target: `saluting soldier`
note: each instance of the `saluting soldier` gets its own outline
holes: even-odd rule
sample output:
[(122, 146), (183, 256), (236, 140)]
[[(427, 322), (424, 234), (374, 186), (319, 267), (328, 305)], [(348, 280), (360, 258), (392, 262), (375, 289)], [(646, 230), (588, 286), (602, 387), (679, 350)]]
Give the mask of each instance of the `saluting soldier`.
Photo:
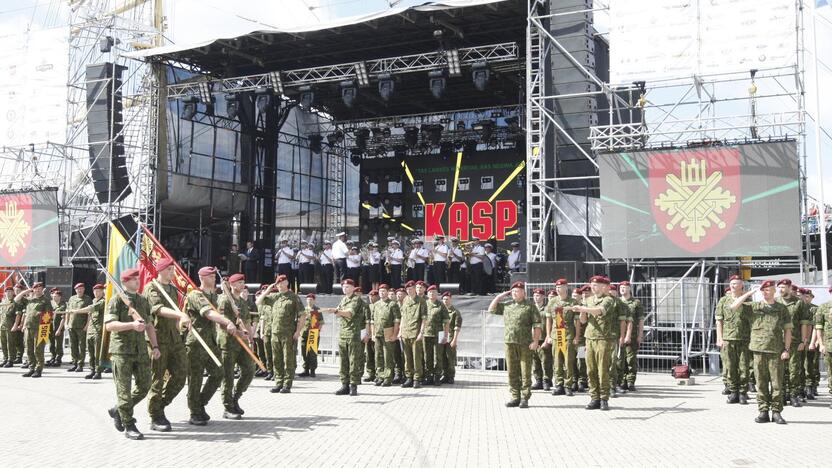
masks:
[(341, 387), (334, 394), (343, 395), (357, 396), (357, 387), (360, 383), (362, 370), (361, 355), (363, 345), (369, 338), (369, 324), (366, 318), (363, 300), (355, 293), (355, 284), (353, 280), (348, 278), (342, 282), (343, 297), (336, 308), (329, 308), (321, 309), (322, 312), (333, 313), (340, 319), (339, 349), (340, 363), (339, 377), (341, 382)]
[[(253, 329), (249, 304), (242, 296), (245, 287), (245, 278), (243, 274), (238, 273), (230, 276), (228, 282), (230, 296), (225, 293), (218, 298), (218, 310), (226, 319), (236, 323), (237, 329), (233, 334), (220, 330), (218, 338), (219, 346), (222, 354), (221, 359), (223, 366), (222, 395), (224, 410), (223, 417), (226, 419), (239, 420), (245, 412), (239, 406), (240, 397), (248, 388), (254, 376), (255, 365), (253, 361), (233, 335), (237, 335), (247, 342), (253, 334)], [(234, 379), (235, 368), (239, 368), (240, 374), (235, 387)]]
[(450, 384), (454, 384), (455, 378), (455, 372), (457, 361), (457, 350), (459, 337), (462, 324), (462, 317), (460, 311), (453, 306), (451, 293), (447, 291), (442, 294), (442, 301), (449, 314), (449, 336), (448, 343), (444, 344), (438, 344), (437, 359), (442, 371), (442, 376), (441, 383)]
[[(533, 362), (533, 371), (534, 381), (532, 385), (532, 390), (538, 390), (542, 389), (548, 391), (552, 389), (553, 367), (553, 357), (549, 346), (544, 346), (545, 340), (541, 339), (537, 346), (539, 346), (536, 352), (532, 354)], [(546, 298), (544, 289), (536, 288), (533, 292), (533, 300), (536, 306), (541, 313), (542, 325), (545, 318), (546, 305), (545, 300)]]
[[(820, 354), (825, 360), (827, 371), (827, 377), (829, 391), (832, 395), (832, 372), (828, 371), (832, 366), (832, 300), (821, 305), (815, 313), (814, 320), (815, 333), (813, 343)], [(832, 287), (827, 291), (832, 294)], [(832, 403), (830, 403), (830, 409), (832, 409)]]
[[(204, 408), (216, 392), (222, 382), (222, 369), (216, 365), (201, 344), (192, 334), (188, 334), (186, 341), (186, 349), (188, 365), (188, 405), (190, 412), (189, 424), (200, 426), (206, 425), (210, 418)], [(231, 334), (237, 330), (235, 323), (221, 315), (216, 309), (218, 298), (216, 290), (216, 268), (207, 266), (198, 270), (200, 288), (189, 292), (186, 299), (185, 311), (191, 319), (191, 326), (202, 338), (216, 356), (221, 355), (217, 345), (216, 328), (217, 323)], [(208, 377), (203, 386), (203, 375), (207, 369)]]
[(398, 345), (397, 339), (400, 323), (400, 314), (398, 303), (388, 296), (389, 286), (385, 284), (381, 284), (378, 289), (379, 299), (372, 308), (373, 314), (370, 321), (370, 331), (375, 343), (375, 352), (376, 374), (375, 385), (387, 387), (392, 385), (395, 363), (394, 359), (395, 349)]
[(619, 373), (622, 384), (624, 390), (634, 392), (636, 391), (635, 384), (637, 373), (637, 355), (640, 344), (643, 338), (644, 320), (644, 309), (641, 301), (632, 296), (631, 285), (629, 281), (623, 281), (619, 283), (620, 299), (627, 310), (627, 329), (619, 362)]
[(89, 317), (86, 331), (87, 343), (87, 348), (89, 353), (90, 373), (84, 377), (86, 379), (100, 380), (104, 369), (101, 363), (102, 343), (102, 337), (106, 304), (104, 295), (106, 287), (102, 284), (97, 284), (93, 286), (93, 297), (88, 314)]
[(402, 342), (404, 354), (405, 380), (402, 384), (402, 388), (421, 388), (424, 366), (424, 330), (426, 325), (427, 311), (427, 305), (422, 297), (416, 294), (416, 282), (411, 280), (406, 283), (405, 288), (407, 295), (403, 300), (400, 306), (401, 314), (401, 324), (399, 336)]
[[(105, 318), (105, 327), (110, 334), (109, 351), (112, 363), (117, 402), (108, 412), (119, 432), (124, 431), (126, 437), (135, 440), (143, 439), (143, 434), (136, 428), (133, 414), (135, 406), (146, 396), (150, 387), (151, 359), (156, 360), (161, 356), (154, 327), (149, 321), (151, 317), (150, 305), (145, 298), (138, 293), (139, 281), (139, 269), (131, 268), (122, 272), (120, 278), (125, 297), (115, 294), (109, 301)], [(150, 353), (148, 356), (148, 344), (145, 340), (145, 334), (150, 345)]]
[(610, 280), (603, 276), (593, 276), (590, 280), (592, 296), (584, 300), (584, 305), (569, 308), (580, 313), (580, 323), (586, 326), (586, 361), (591, 401), (585, 407), (589, 410), (599, 409), (609, 410), (608, 402), (611, 391), (610, 373), (612, 356), (616, 338), (626, 326), (626, 315), (620, 313), (615, 300), (609, 293)]
[[(555, 289), (550, 294), (548, 303), (543, 315), (546, 321), (546, 343), (552, 348), (551, 353), (554, 359), (554, 374), (555, 380), (552, 395), (557, 396), (561, 395), (574, 396), (574, 391), (577, 347), (580, 340), (582, 328), (578, 316), (570, 307), (578, 304), (575, 299), (569, 296), (567, 279), (561, 278), (555, 281)], [(558, 347), (558, 329), (562, 331), (566, 351)]]
[(747, 349), (748, 343), (744, 339), (746, 335), (750, 335), (751, 315), (747, 310), (751, 305), (744, 305), (737, 309), (732, 309), (731, 306), (735, 300), (743, 294), (743, 281), (738, 275), (734, 275), (729, 278), (730, 292), (719, 300), (716, 307), (716, 330), (717, 334), (716, 343), (721, 351), (722, 363), (724, 367), (724, 375), (725, 385), (729, 391), (728, 404), (736, 403), (747, 404), (748, 374), (747, 362), (743, 359), (743, 351)]
[(439, 297), (437, 285), (432, 285), (427, 288), (427, 298), (426, 302), (427, 310), (426, 324), (423, 334), (424, 339), (425, 367), (426, 384), (431, 385), (441, 385), (442, 369), (438, 362), (437, 357), (440, 351), (437, 347), (448, 343), (450, 317), (447, 310)]
[(777, 300), (787, 307), (793, 327), (791, 331), (792, 337), (789, 352), (789, 360), (784, 370), (785, 400), (795, 407), (801, 407), (805, 399), (803, 395), (804, 383), (804, 352), (809, 343), (811, 318), (807, 308), (802, 300), (795, 294), (791, 280), (787, 279), (782, 279), (777, 282), (777, 286), (780, 296)]
[[(804, 366), (806, 382), (805, 394), (807, 399), (814, 400), (817, 396), (817, 387), (820, 381), (819, 355), (816, 346), (810, 346), (805, 353)], [(815, 325), (814, 319), (819, 307), (813, 303), (814, 296), (812, 290), (807, 288), (801, 290), (801, 296), (805, 305), (808, 309), (809, 315), (812, 319), (810, 323), (811, 333), (810, 344), (814, 343)]]
[(303, 366), (304, 371), (297, 376), (300, 377), (316, 377), (317, 361), (317, 352), (310, 346), (307, 351), (307, 347), (311, 330), (318, 330), (318, 340), (320, 340), (320, 335), (325, 321), (319, 307), (316, 304), (316, 296), (312, 293), (306, 294), (306, 309), (305, 307), (306, 318), (301, 338), (300, 344), (304, 363)]
[[(754, 420), (759, 423), (766, 423), (772, 421), (778, 424), (787, 424), (781, 414), (783, 407), (783, 383), (784, 361), (789, 360), (792, 337), (791, 330), (794, 326), (787, 307), (781, 303), (774, 300), (774, 281), (764, 281), (758, 290), (762, 293), (763, 300), (749, 303), (749, 308), (745, 313), (751, 314), (751, 332), (750, 349), (753, 353), (755, 374), (757, 381), (757, 399), (759, 414)], [(734, 310), (738, 310), (745, 305), (746, 300), (756, 291), (752, 289), (735, 299), (730, 307)], [(771, 418), (768, 417), (771, 409)]]
[[(64, 334), (66, 323), (66, 305), (63, 300), (61, 291), (55, 287), (50, 290), (50, 307), (53, 315), (49, 338), (51, 359), (44, 365), (48, 367), (60, 367), (62, 364), (62, 360), (64, 344)], [(73, 372), (78, 368), (74, 364), (67, 372)]]
[(22, 376), (37, 378), (41, 377), (44, 364), (44, 351), (45, 341), (41, 342), (38, 338), (38, 330), (42, 315), (52, 312), (51, 303), (44, 297), (44, 284), (40, 282), (35, 282), (30, 289), (24, 289), (14, 297), (14, 301), (25, 306), (25, 311), (23, 315), (23, 325), (25, 328), (25, 337), (26, 351), (29, 364), (29, 370)]
[(305, 310), (303, 304), (297, 294), (289, 289), (288, 276), (281, 274), (276, 277), (275, 283), (269, 285), (263, 294), (257, 300), (258, 307), (261, 303), (271, 308), (271, 332), (272, 352), (274, 363), (274, 386), (269, 392), (288, 394), (291, 390), (297, 365), (296, 358), (297, 341), (305, 321)]
[(16, 358), (16, 342), (13, 335), (13, 329), (15, 325), (16, 313), (16, 309), (14, 301), (14, 289), (11, 285), (4, 288), (2, 299), (0, 302), (0, 344), (2, 345), (3, 357), (4, 359), (0, 367), (9, 368), (14, 366), (14, 362)]
[[(527, 408), (531, 393), (532, 355), (537, 349), (541, 334), (541, 316), (539, 311), (532, 301), (526, 299), (524, 282), (514, 282), (509, 290), (496, 296), (489, 305), (489, 313), (504, 316), (504, 330), (505, 358), (511, 399), (506, 403), (506, 407), (514, 407)], [(501, 302), (511, 294), (512, 301), (507, 303)]]
[(69, 371), (82, 372), (84, 367), (86, 355), (86, 337), (85, 331), (88, 319), (87, 315), (84, 311), (92, 302), (89, 296), (85, 295), (85, 285), (82, 283), (77, 283), (74, 287), (75, 294), (69, 300), (66, 305), (66, 309), (68, 316), (66, 320), (69, 325), (69, 333), (71, 354), (73, 365)]

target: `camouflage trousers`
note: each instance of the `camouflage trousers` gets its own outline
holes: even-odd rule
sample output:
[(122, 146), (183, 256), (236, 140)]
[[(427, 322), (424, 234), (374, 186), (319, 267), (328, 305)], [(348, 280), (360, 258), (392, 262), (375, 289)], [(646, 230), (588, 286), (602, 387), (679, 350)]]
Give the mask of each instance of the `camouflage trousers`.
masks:
[[(134, 408), (148, 393), (150, 386), (151, 363), (147, 355), (114, 355), (110, 356), (113, 366), (113, 379), (116, 387), (117, 409), (124, 425), (134, 424), (136, 420), (133, 415)], [(132, 384), (135, 379), (135, 386)]]
[(771, 353), (753, 352), (754, 366), (754, 370), (757, 382), (757, 396), (758, 410), (761, 412), (766, 411), (781, 412), (783, 409), (783, 398), (785, 389), (783, 385), (784, 363), (780, 358), (780, 355), (776, 353)]
[(37, 343), (37, 336), (38, 332), (37, 328), (27, 328), (25, 332), (25, 339), (27, 359), (30, 365), (30, 369), (41, 370), (43, 369), (45, 363), (44, 354), (44, 350), (46, 342)]
[[(222, 381), (222, 369), (214, 362), (200, 343), (195, 341), (186, 345), (188, 372), (188, 388), (187, 393), (188, 407), (192, 414), (201, 414), (219, 387)], [(203, 333), (203, 337), (215, 356), (220, 356), (220, 352), (213, 338), (207, 337)], [(203, 375), (206, 369), (209, 375), (203, 387)]]
[[(222, 398), (225, 409), (234, 409), (234, 402), (246, 391), (253, 379), (256, 365), (247, 353), (237, 342), (228, 345), (227, 348), (222, 350), (222, 355), (221, 360), (223, 364)], [(237, 365), (240, 369), (240, 375), (235, 387), (234, 378), (235, 368)]]
[(804, 358), (805, 352), (797, 350), (798, 344), (793, 342), (790, 351), (790, 356), (788, 361), (785, 365), (784, 372), (784, 391), (786, 395), (797, 396), (803, 392), (805, 385), (805, 381)]
[(534, 351), (530, 350), (527, 344), (505, 343), (505, 357), (508, 376), (509, 391), (512, 399), (530, 399), (531, 393), (532, 357)]
[(12, 339), (15, 341), (16, 345), (17, 358), (22, 360), (25, 350), (25, 341), (24, 337), (25, 333), (21, 330), (17, 330), (19, 331), (11, 332)]
[(366, 373), (370, 378), (375, 379), (376, 375), (375, 344), (373, 340), (369, 340), (364, 346), (364, 362), (366, 367), (365, 370)]
[(398, 342), (385, 342), (383, 336), (377, 336), (375, 339), (374, 348), (375, 354), (374, 358), (376, 367), (375, 368), (375, 377), (383, 380), (387, 382), (391, 381), (393, 377), (395, 364), (394, 346), (398, 346)]
[(435, 353), (436, 357), (436, 366), (435, 373), (441, 373), (441, 377), (452, 379), (455, 377), (456, 357), (456, 348), (450, 346), (450, 339), (449, 342), (445, 344), (437, 344)]
[(820, 381), (820, 370), (819, 366), (820, 356), (820, 352), (816, 350), (807, 350), (805, 353), (804, 364), (805, 380), (806, 387), (815, 387), (819, 385)]
[(63, 358), (64, 334), (63, 330), (60, 334), (56, 334), (53, 327), (50, 332), (49, 339), (49, 347), (50, 353), (53, 358)]
[(565, 354), (559, 350), (557, 346), (553, 345), (551, 352), (554, 358), (554, 375), (555, 381), (553, 382), (556, 386), (559, 385), (567, 387), (571, 387), (575, 381), (576, 375), (576, 356), (577, 348), (569, 340)]
[(84, 329), (69, 328), (70, 345), (72, 362), (77, 365), (84, 366), (86, 354), (86, 333)]
[(592, 400), (608, 400), (610, 395), (610, 379), (611, 361), (615, 344), (613, 340), (594, 340), (586, 339), (586, 364), (590, 396)]
[(102, 336), (102, 331), (90, 331), (86, 337), (86, 344), (89, 356), (90, 370), (100, 372), (104, 370), (100, 359), (100, 351)]
[(405, 376), (408, 378), (415, 380), (420, 380), (423, 375), (424, 365), (423, 340), (417, 340), (414, 338), (402, 338), (402, 344), (403, 344)]
[(340, 362), (339, 377), (342, 385), (359, 385), (363, 366), (362, 360), (363, 348), (363, 344), (361, 340), (356, 337), (352, 339), (341, 338), (339, 341), (339, 354)]
[(438, 341), (436, 336), (423, 336), (424, 368), (424, 378), (441, 378), (441, 369), (436, 369), (435, 354), (437, 342)]
[(545, 342), (541, 340), (537, 343), (540, 347), (532, 353), (533, 365), (533, 375), (535, 380), (539, 381), (543, 379), (552, 380), (553, 376), (553, 352), (548, 348), (543, 348), (541, 345)]
[[(184, 387), (188, 373), (188, 358), (184, 343), (159, 344), (160, 358), (152, 362), (151, 369), (151, 381), (148, 402), (148, 411), (151, 417), (164, 415), (164, 408), (171, 404), (174, 399)], [(215, 363), (211, 361), (207, 364), (214, 367)]]
[(2, 346), (3, 358), (7, 361), (14, 361), (16, 357), (17, 352), (16, 347), (17, 344), (15, 338), (10, 330), (10, 327), (4, 327), (0, 329), (0, 346)]
[(293, 383), (297, 363), (296, 356), (297, 342), (293, 340), (293, 334), (283, 335), (273, 333), (271, 337), (274, 375), (275, 373), (274, 382), (275, 387), (291, 387)]
[(723, 379), (726, 387), (733, 393), (747, 393), (749, 379), (748, 364), (748, 342), (739, 340), (724, 340), (723, 345), (720, 352), (722, 360), (723, 370)]
[(638, 342), (631, 342), (630, 344), (626, 344), (622, 347), (620, 355), (617, 360), (618, 368), (618, 374), (619, 382), (623, 383), (634, 384), (636, 380), (638, 370), (637, 365)]
[(264, 331), (264, 335), (262, 339), (263, 347), (263, 351), (264, 357), (260, 357), (269, 372), (273, 372), (274, 364), (274, 358), (273, 351), (272, 338), (270, 329)]

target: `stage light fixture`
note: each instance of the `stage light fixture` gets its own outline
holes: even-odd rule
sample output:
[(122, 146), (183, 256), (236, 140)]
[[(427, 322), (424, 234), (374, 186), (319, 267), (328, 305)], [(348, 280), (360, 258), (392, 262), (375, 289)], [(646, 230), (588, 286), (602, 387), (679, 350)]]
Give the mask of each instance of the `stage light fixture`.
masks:
[(319, 134), (310, 134), (308, 137), (308, 141), (309, 147), (312, 152), (316, 154), (322, 154), (322, 144), (323, 136)]
[(418, 127), (411, 126), (407, 126), (409, 127), (405, 127), (404, 138), (407, 145), (411, 148), (415, 148), (418, 143), (419, 131)]
[(473, 125), (473, 129), (480, 135), (480, 140), (484, 143), (488, 143), (491, 139), (493, 133), (494, 123), (492, 120), (481, 120)]
[(226, 114), (229, 119), (234, 119), (238, 116), (239, 110), (239, 101), (237, 95), (229, 93), (224, 96), (226, 103)]
[(445, 50), (445, 58), (448, 65), (448, 72), (451, 77), (457, 77), (461, 76), (461, 71), (459, 55), (458, 49), (454, 49), (450, 50)]
[(377, 143), (383, 140), (383, 135), (382, 128), (378, 127), (372, 127), (371, 130), (373, 138), (373, 141)]
[(454, 140), (453, 143), (454, 150), (458, 151), (462, 150), (464, 146), (464, 142), (461, 140)]
[(326, 136), (327, 140), (329, 146), (336, 146), (344, 141), (344, 133), (340, 130), (336, 130), (335, 132), (331, 133)]
[(366, 87), (370, 85), (370, 80), (368, 72), (366, 63), (364, 61), (356, 63), (356, 75), (358, 82), (361, 87)]
[(302, 86), (299, 88), (300, 94), (300, 98), (299, 103), (302, 108), (306, 109), (310, 109), (314, 103), (315, 96), (312, 87), (307, 85), (308, 86)]
[(181, 114), (181, 118), (187, 120), (192, 120), (197, 112), (197, 107), (198, 99), (194, 96), (189, 96), (183, 99), (183, 106)]
[(213, 98), (211, 84), (205, 81), (198, 83), (198, 87), (199, 97), (202, 102), (206, 103), (211, 102)]
[(345, 106), (349, 108), (352, 108), (357, 97), (357, 88), (353, 81), (344, 81), (340, 83), (341, 95), (342, 100)]
[(395, 89), (394, 80), (391, 74), (387, 73), (379, 75), (379, 79), (378, 88), (380, 97), (386, 102), (388, 102), (392, 96)]
[(441, 124), (432, 124), (427, 126), (427, 139), (433, 147), (439, 145), (441, 139), (441, 135), (444, 128)]
[(475, 87), (478, 91), (484, 91), (487, 87), (489, 81), (490, 75), (490, 70), (485, 62), (477, 62), (472, 67), (472, 80)]
[(265, 113), (271, 107), (272, 103), (272, 97), (273, 97), (271, 89), (267, 88), (258, 88), (255, 90), (256, 102), (256, 106), (258, 110), (261, 114)]
[(429, 88), (434, 98), (439, 99), (443, 96), (446, 88), (446, 81), (445, 74), (443, 70), (436, 70), (429, 72)]
[(351, 152), (350, 161), (355, 167), (360, 166), (362, 159), (362, 155), (365, 152), (358, 148), (351, 148), (350, 151)]
[(366, 150), (370, 134), (370, 130), (366, 127), (362, 127), (355, 131), (355, 143), (358, 149), (359, 149), (363, 152), (367, 151)]
[(282, 81), (281, 73), (278, 71), (269, 72), (270, 81), (272, 89), (279, 95), (285, 95), (285, 90), (284, 85)]

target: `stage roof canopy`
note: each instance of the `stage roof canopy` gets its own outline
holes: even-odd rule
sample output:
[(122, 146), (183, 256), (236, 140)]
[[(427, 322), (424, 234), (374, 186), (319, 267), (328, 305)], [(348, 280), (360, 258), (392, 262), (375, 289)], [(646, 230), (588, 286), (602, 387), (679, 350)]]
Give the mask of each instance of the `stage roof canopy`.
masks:
[[(397, 7), (368, 15), (348, 18), (303, 29), (259, 30), (237, 37), (219, 38), (188, 46), (172, 45), (131, 53), (132, 57), (183, 64), (217, 79), (365, 61), (504, 43), (516, 43), (518, 60), (489, 65), (490, 75), (489, 86), (482, 92), (473, 87), (470, 67), (463, 67), (461, 76), (448, 78), (446, 91), (442, 99), (434, 98), (429, 88), (427, 72), (395, 75), (395, 93), (388, 103), (380, 99), (376, 77), (371, 77), (370, 85), (360, 90), (355, 105), (351, 109), (342, 104), (339, 83), (328, 83), (315, 87), (315, 105), (322, 108), (339, 120), (485, 107), (493, 107), (519, 104), (524, 86), (526, 10), (526, 0), (447, 0), (440, 2), (429, 2), (407, 8)], [(435, 36), (435, 31), (442, 31), (441, 38)]]

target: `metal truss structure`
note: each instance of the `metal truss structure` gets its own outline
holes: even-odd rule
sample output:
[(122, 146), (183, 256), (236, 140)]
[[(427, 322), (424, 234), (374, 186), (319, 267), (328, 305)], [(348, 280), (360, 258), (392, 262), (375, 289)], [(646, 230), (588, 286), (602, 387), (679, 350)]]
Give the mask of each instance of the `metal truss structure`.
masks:
[(280, 94), (284, 94), (287, 88), (298, 88), (305, 85), (355, 80), (360, 86), (369, 86), (370, 80), (384, 74), (394, 74), (413, 73), (448, 68), (453, 73), (450, 63), (456, 63), (456, 68), (487, 62), (490, 66), (502, 63), (516, 62), (519, 56), (518, 44), (514, 43), (503, 43), (490, 45), (449, 50), (444, 53), (432, 52), (377, 59), (364, 62), (339, 64), (284, 71), (273, 71), (268, 73), (238, 77), (225, 78), (219, 81), (219, 88), (212, 82), (209, 86), (203, 81), (183, 83), (168, 86), (168, 98), (181, 98), (191, 96), (201, 97), (211, 92), (232, 92), (253, 91), (259, 89), (272, 89)]

